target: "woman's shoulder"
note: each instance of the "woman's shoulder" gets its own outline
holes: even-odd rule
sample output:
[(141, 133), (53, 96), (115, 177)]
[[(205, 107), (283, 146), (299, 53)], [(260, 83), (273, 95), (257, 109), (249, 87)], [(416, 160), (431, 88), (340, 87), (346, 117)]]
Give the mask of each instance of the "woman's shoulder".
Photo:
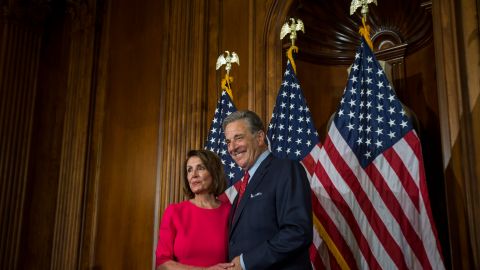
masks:
[(174, 203), (172, 203), (167, 206), (166, 211), (168, 210), (173, 211), (181, 209), (183, 209), (189, 206), (190, 204), (188, 200), (185, 200), (185, 201)]
[(183, 202), (173, 203), (169, 204), (166, 208), (164, 214), (164, 215), (173, 216), (180, 213), (184, 212), (188, 207), (189, 209), (189, 205), (188, 201), (181, 201)]

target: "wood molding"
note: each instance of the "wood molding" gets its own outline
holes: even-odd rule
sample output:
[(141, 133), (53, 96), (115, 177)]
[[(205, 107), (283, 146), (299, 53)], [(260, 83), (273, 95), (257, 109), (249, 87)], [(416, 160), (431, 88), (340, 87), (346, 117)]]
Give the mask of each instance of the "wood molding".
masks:
[[(170, 35), (185, 35), (181, 32), (163, 30), (163, 12), (164, 2), (152, 0), (137, 2), (127, 0), (107, 1), (108, 14), (105, 20), (109, 22), (104, 34), (109, 43), (105, 53), (106, 66), (101, 69), (105, 87), (104, 102), (100, 104), (101, 130), (93, 132), (101, 132), (101, 148), (97, 156), (98, 180), (98, 194), (96, 203), (94, 236), (93, 265), (89, 261), (91, 269), (153, 269), (153, 252), (155, 224), (155, 204), (157, 191), (158, 167), (159, 143), (159, 133), (170, 127), (160, 117), (162, 91), (169, 91), (162, 87), (162, 73), (166, 73), (173, 84), (183, 86), (180, 73), (170, 78), (171, 70), (162, 70), (162, 62), (164, 58), (169, 60), (175, 57), (173, 52), (182, 47), (173, 48), (166, 56), (161, 54), (163, 40)], [(170, 106), (177, 106), (172, 103), (164, 102)], [(186, 21), (188, 16), (182, 16)]]
[(80, 235), (79, 258), (78, 269), (92, 269), (95, 264), (95, 245), (97, 233), (97, 224), (99, 220), (99, 199), (100, 193), (99, 186), (101, 167), (101, 160), (103, 137), (103, 131), (105, 115), (105, 104), (109, 53), (109, 42), (108, 35), (109, 31), (110, 13), (109, 5), (108, 1), (96, 1), (95, 11), (97, 22), (94, 41), (92, 82), (91, 105), (92, 110), (89, 116), (89, 124), (87, 138), (87, 148), (85, 170), (85, 181), (84, 202), (82, 212), (83, 220), (83, 224)]
[[(475, 174), (475, 169), (478, 165), (477, 157), (473, 151), (479, 143), (472, 138), (478, 138), (478, 134), (474, 133), (474, 127), (472, 119), (479, 119), (480, 117), (471, 114), (470, 93), (478, 90), (478, 62), (469, 67), (468, 62), (471, 57), (479, 58), (478, 43), (478, 28), (476, 38), (464, 37), (465, 26), (476, 20), (478, 26), (478, 16), (469, 16), (465, 9), (470, 9), (476, 5), (475, 0), (462, 1), (462, 4), (446, 0), (433, 1), (432, 7), (437, 77), (444, 168), (446, 173), (446, 197), (448, 203), (449, 231), (451, 244), (452, 264), (452, 269), (478, 269), (480, 265), (480, 218), (478, 212), (478, 205), (480, 205), (478, 198), (479, 190), (478, 178)], [(470, 57), (466, 53), (469, 48), (465, 40), (469, 39), (469, 44), (476, 44), (477, 48), (470, 52)], [(467, 76), (476, 76), (477, 86), (469, 85)]]
[[(210, 125), (206, 120), (206, 113), (204, 101), (208, 95), (206, 73), (207, 58), (203, 57), (207, 54), (206, 40), (207, 31), (206, 16), (208, 6), (204, 3), (197, 2), (189, 4), (185, 1), (171, 1), (169, 8), (168, 26), (175, 29), (170, 29), (170, 33), (187, 33), (183, 35), (173, 34), (169, 36), (167, 48), (176, 48), (170, 51), (170, 57), (166, 63), (168, 72), (165, 82), (164, 96), (165, 104), (161, 125), (162, 139), (163, 137), (161, 158), (162, 162), (160, 182), (160, 203), (159, 208), (162, 213), (169, 203), (178, 202), (184, 199), (182, 190), (183, 162), (189, 149), (200, 148), (206, 135), (205, 127)], [(192, 21), (186, 20), (187, 17)], [(188, 96), (188, 102), (185, 101)]]
[[(266, 15), (264, 28), (265, 30), (263, 39), (266, 59), (265, 64), (265, 97), (266, 102), (263, 111), (264, 120), (267, 125), (270, 120), (275, 103), (279, 88), (281, 84), (283, 75), (283, 63), (286, 56), (286, 51), (283, 46), (284, 41), (280, 40), (280, 31), (283, 24), (287, 21), (289, 13), (295, 0), (289, 0), (285, 1), (274, 1), (270, 6)], [(303, 50), (299, 53), (302, 54)]]
[(48, 19), (52, 12), (52, 5), (49, 0), (39, 0), (37, 1), (9, 1), (5, 3), (0, 3), (0, 8), (2, 8), (2, 11), (0, 15), (0, 22), (4, 21), (3, 22), (7, 24), (13, 24), (20, 25), (31, 30), (42, 32), (44, 25), (45, 21)]
[[(353, 56), (361, 38), (357, 31), (361, 25), (361, 16), (358, 11), (350, 16), (348, 12), (351, 1), (345, 0), (322, 2), (307, 0), (295, 0), (288, 15), (292, 17), (301, 18), (306, 26), (306, 33), (298, 39), (297, 45), (303, 52), (297, 57), (304, 61), (332, 65), (349, 65), (353, 60)], [(374, 50), (384, 49), (393, 44), (399, 44), (408, 43), (407, 56), (426, 46), (432, 39), (431, 24), (431, 15), (430, 11), (431, 1), (416, 0), (412, 1), (392, 0), (370, 6), (368, 21), (371, 28), (370, 32), (375, 46)]]
[(0, 40), (0, 60), (0, 105), (0, 177), (1, 181), (0, 186), (1, 194), (0, 199), (0, 244), (0, 269), (16, 269), (19, 258), (20, 241), (26, 190), (28, 175), (29, 159), (34, 115), (35, 99), (37, 88), (36, 83), (39, 63), (42, 34), (37, 25), (32, 27), (29, 23), (18, 23), (7, 20), (1, 20), (2, 34)]
[(67, 84), (66, 107), (64, 122), (62, 149), (59, 176), (56, 214), (54, 228), (51, 269), (73, 269), (78, 267), (83, 219), (83, 213), (87, 155), (89, 133), (92, 93), (92, 76), (94, 72), (95, 38), (95, 1), (89, 1), (90, 9), (86, 8), (86, 2), (82, 5), (74, 6), (71, 10), (75, 16), (71, 17), (74, 23), (72, 23), (69, 53), (69, 60)]

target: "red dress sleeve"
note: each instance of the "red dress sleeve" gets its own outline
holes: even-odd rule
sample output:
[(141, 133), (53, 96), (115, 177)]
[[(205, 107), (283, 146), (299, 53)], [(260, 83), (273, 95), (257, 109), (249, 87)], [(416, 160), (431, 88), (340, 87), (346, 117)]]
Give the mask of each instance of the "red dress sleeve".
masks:
[(156, 252), (156, 267), (170, 260), (174, 260), (174, 241), (176, 234), (176, 229), (174, 225), (173, 216), (174, 210), (171, 204), (165, 211), (163, 216), (159, 230), (158, 236), (158, 240)]

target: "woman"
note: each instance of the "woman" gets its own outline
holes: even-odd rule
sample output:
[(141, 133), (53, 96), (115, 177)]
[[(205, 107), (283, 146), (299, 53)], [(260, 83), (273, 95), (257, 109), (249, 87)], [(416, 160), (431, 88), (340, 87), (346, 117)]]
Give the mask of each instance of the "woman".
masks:
[(184, 164), (184, 174), (183, 189), (185, 194), (189, 199), (180, 203), (169, 205), (165, 211), (160, 226), (158, 243), (156, 253), (156, 263), (157, 269), (226, 269), (234, 265), (230, 263), (223, 263), (227, 261), (228, 220), (230, 205), (219, 200), (216, 198), (225, 190), (226, 180), (221, 161), (217, 155), (207, 150), (192, 150), (187, 153), (187, 158)]

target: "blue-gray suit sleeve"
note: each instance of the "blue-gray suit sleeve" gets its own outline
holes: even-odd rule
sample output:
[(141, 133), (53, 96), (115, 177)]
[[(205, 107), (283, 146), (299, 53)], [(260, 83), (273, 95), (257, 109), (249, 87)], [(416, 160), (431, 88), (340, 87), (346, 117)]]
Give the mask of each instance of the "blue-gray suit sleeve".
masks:
[(263, 269), (284, 261), (288, 261), (289, 257), (306, 248), (311, 244), (313, 231), (312, 220), (311, 191), (304, 167), (297, 162), (290, 161), (282, 163), (285, 166), (274, 168), (275, 172), (268, 174), (270, 178), (265, 181), (275, 181), (276, 187), (276, 196), (275, 200), (276, 206), (276, 220), (278, 224), (279, 230), (273, 237), (265, 241), (255, 248), (248, 251), (243, 254), (243, 258), (247, 269)]

